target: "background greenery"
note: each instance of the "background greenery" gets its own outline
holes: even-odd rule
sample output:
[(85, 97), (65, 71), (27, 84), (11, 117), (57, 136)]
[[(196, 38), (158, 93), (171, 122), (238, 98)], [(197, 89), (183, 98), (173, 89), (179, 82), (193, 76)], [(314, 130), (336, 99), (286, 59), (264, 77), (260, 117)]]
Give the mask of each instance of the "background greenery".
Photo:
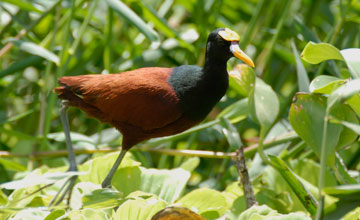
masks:
[[(250, 219), (253, 213), (264, 216), (285, 214), (288, 219), (306, 219), (305, 214), (293, 213), (298, 210), (314, 217), (320, 200), (319, 187), (325, 197), (325, 219), (358, 219), (360, 211), (360, 150), (358, 141), (360, 106), (359, 96), (360, 54), (358, 50), (338, 51), (347, 48), (360, 48), (360, 2), (356, 0), (342, 1), (281, 0), (277, 1), (254, 0), (248, 1), (216, 0), (108, 0), (104, 1), (94, 0), (59, 1), (51, 0), (2, 0), (0, 6), (0, 147), (0, 219), (53, 219), (62, 218), (105, 219), (109, 217), (121, 219), (150, 219), (158, 210), (174, 204), (190, 208), (207, 219), (214, 219), (225, 216), (231, 219)], [(133, 149), (115, 175), (112, 190), (101, 190), (100, 184), (118, 153), (105, 153), (119, 146), (122, 137), (117, 131), (90, 118), (74, 107), (69, 110), (70, 124), (75, 148), (83, 153), (77, 157), (81, 173), (68, 208), (66, 200), (52, 209), (46, 208), (65, 178), (72, 174), (66, 174), (67, 164), (63, 131), (59, 116), (59, 102), (52, 92), (58, 77), (68, 75), (120, 72), (147, 66), (173, 67), (184, 64), (203, 65), (208, 33), (219, 27), (227, 27), (240, 34), (240, 47), (253, 59), (256, 66), (255, 71), (239, 65), (240, 61), (233, 59), (228, 63), (228, 70), (235, 76), (226, 95), (217, 105), (203, 124), (180, 135), (148, 141)], [(246, 213), (244, 196), (237, 180), (239, 176), (231, 158), (240, 146), (245, 146), (245, 154), (257, 201), (262, 205)], [(330, 44), (307, 44), (311, 41), (316, 43), (323, 42)], [(216, 155), (208, 151), (225, 152)], [(295, 95), (299, 91), (308, 93)], [(348, 86), (335, 90), (342, 85)]]

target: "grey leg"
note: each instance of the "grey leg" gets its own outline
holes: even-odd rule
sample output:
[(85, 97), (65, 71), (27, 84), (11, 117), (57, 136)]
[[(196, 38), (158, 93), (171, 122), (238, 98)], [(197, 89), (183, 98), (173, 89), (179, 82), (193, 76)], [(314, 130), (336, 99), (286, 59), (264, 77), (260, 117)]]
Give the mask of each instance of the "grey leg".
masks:
[[(68, 106), (68, 101), (64, 100), (62, 100), (60, 110), (60, 116), (64, 129), (65, 138), (68, 154), (68, 158), (70, 166), (68, 171), (78, 171), (74, 153), (71, 140), (69, 124), (68, 120), (68, 116), (66, 111)], [(69, 194), (68, 202), (69, 202), (72, 190), (76, 182), (77, 176), (73, 176), (68, 179), (60, 189), (59, 191), (52, 200), (49, 205), (50, 206), (59, 204), (64, 198), (67, 193)], [(62, 194), (58, 201), (57, 199), (60, 194)]]
[(127, 151), (127, 150), (122, 149), (120, 153), (113, 166), (106, 177), (102, 183), (102, 188), (110, 188), (111, 186), (111, 181), (116, 171), (125, 155)]

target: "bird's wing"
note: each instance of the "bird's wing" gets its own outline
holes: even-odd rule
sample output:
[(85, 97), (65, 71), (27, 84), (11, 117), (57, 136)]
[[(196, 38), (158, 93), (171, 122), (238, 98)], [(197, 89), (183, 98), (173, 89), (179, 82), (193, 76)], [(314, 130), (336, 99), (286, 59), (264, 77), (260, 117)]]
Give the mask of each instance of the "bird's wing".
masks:
[(167, 80), (171, 73), (172, 69), (168, 68), (143, 68), (132, 71), (126, 72), (119, 74), (97, 75), (88, 75), (69, 77), (63, 77), (59, 79), (59, 83), (69, 89), (88, 104), (97, 108), (103, 113), (101, 120), (112, 124), (121, 123), (125, 123), (142, 128), (146, 130), (163, 127), (177, 120), (182, 114), (179, 105), (179, 100), (173, 88), (168, 84)]

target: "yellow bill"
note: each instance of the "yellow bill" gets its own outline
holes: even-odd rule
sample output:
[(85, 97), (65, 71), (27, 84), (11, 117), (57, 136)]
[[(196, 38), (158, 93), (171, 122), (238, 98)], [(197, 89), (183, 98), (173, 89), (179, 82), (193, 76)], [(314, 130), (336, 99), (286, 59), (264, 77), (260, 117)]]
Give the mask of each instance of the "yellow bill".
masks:
[(238, 43), (240, 39), (239, 35), (235, 32), (227, 28), (226, 27), (223, 31), (219, 31), (219, 33), (218, 33), (224, 40), (232, 42), (231, 43), (230, 50), (234, 55), (234, 56), (238, 58), (244, 62), (248, 65), (254, 68), (255, 66), (251, 58), (244, 53), (240, 48), (238, 44)]
[(238, 42), (232, 42), (230, 48), (230, 50), (234, 55), (236, 57), (243, 61), (245, 63), (254, 68), (255, 66), (251, 58), (243, 52), (240, 48), (238, 44)]

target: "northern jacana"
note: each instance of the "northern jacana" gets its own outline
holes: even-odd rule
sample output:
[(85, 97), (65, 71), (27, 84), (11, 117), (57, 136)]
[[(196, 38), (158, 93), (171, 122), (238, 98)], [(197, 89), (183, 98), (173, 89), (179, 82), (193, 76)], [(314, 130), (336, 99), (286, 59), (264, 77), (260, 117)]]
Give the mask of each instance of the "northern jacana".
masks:
[[(60, 99), (64, 100), (61, 115), (67, 131), (68, 130), (67, 117), (65, 110), (67, 105), (79, 108), (90, 116), (113, 126), (119, 130), (123, 136), (121, 152), (102, 184), (103, 188), (110, 187), (112, 178), (126, 152), (135, 145), (151, 138), (173, 135), (184, 131), (201, 122), (225, 93), (228, 87), (227, 61), (234, 56), (240, 59), (254, 68), (254, 62), (238, 47), (239, 36), (232, 30), (225, 28), (219, 28), (209, 33), (206, 51), (205, 64), (203, 68), (193, 65), (184, 65), (173, 68), (154, 67), (138, 69), (122, 73), (101, 75), (102, 74), (71, 76), (58, 78), (60, 86), (54, 89)], [(77, 170), (69, 133), (67, 132), (67, 145), (69, 153), (70, 170)]]

